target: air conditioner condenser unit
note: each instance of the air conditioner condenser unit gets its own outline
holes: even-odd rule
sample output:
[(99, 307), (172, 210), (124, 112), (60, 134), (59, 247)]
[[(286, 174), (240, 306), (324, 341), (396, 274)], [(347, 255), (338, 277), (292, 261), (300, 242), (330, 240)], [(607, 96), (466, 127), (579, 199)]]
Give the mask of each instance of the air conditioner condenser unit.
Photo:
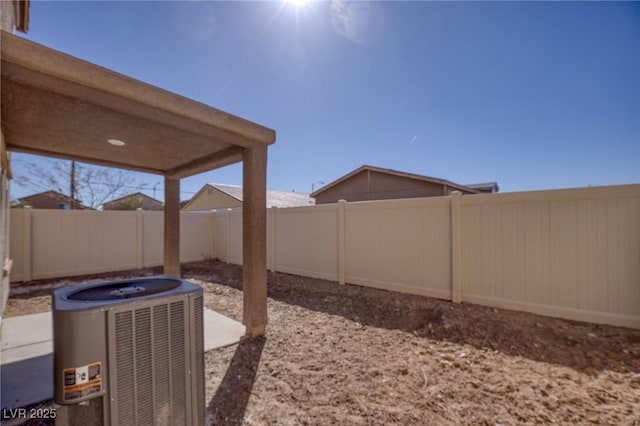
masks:
[(204, 377), (203, 291), (201, 287), (171, 276), (158, 276), (113, 282), (88, 284), (57, 289), (53, 296), (54, 354), (54, 399), (57, 404), (68, 407), (67, 414), (72, 418), (73, 405), (93, 405), (91, 419), (87, 419), (87, 410), (77, 415), (86, 417), (69, 423), (118, 425), (203, 425), (205, 413)]

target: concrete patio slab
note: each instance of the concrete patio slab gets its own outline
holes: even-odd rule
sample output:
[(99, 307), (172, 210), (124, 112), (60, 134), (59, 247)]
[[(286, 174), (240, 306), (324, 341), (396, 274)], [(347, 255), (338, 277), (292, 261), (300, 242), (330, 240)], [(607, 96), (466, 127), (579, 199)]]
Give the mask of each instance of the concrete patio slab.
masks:
[[(0, 335), (0, 409), (9, 409), (23, 407), (53, 398), (53, 352), (52, 312), (8, 318), (2, 320)], [(237, 343), (245, 333), (245, 327), (240, 323), (216, 312), (204, 309), (204, 349), (207, 351)]]
[(214, 349), (238, 343), (245, 334), (245, 326), (239, 322), (209, 309), (204, 309), (204, 348), (205, 352)]
[(6, 318), (2, 320), (0, 335), (0, 364), (4, 365), (30, 358), (35, 358), (52, 353), (53, 349), (52, 312), (46, 312), (37, 314), (15, 317)]

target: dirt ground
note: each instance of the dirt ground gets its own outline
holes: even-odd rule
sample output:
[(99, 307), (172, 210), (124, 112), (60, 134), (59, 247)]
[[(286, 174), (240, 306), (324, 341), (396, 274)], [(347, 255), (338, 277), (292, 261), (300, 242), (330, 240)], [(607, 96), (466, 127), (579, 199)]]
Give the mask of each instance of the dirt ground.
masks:
[[(640, 330), (581, 323), (467, 304), (456, 304), (434, 299), (348, 285), (279, 273), (268, 273), (269, 326), (266, 338), (242, 341), (235, 345), (206, 353), (207, 423), (225, 425), (391, 425), (455, 425), (459, 424), (494, 425), (585, 424), (640, 425)], [(240, 321), (242, 317), (241, 267), (210, 261), (183, 265), (183, 276), (205, 288), (205, 306)], [(88, 278), (83, 277), (69, 281), (51, 280), (14, 286), (5, 315), (12, 316), (50, 310), (51, 289)], [(136, 275), (151, 275), (159, 270), (132, 271)]]

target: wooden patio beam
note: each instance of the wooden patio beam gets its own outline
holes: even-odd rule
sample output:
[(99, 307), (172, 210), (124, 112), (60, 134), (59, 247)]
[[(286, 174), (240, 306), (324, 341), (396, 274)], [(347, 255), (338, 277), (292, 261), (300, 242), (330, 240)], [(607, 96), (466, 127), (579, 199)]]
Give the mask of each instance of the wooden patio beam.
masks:
[(174, 179), (178, 179), (200, 173), (242, 161), (243, 157), (243, 147), (233, 146), (223, 150), (195, 160), (189, 163), (180, 166), (168, 171), (165, 176)]

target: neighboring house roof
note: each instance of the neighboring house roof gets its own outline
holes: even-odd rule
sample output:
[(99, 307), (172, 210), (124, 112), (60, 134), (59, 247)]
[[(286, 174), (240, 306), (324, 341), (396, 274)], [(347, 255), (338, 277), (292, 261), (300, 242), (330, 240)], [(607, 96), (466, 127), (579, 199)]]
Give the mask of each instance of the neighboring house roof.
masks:
[[(271, 190), (267, 188), (267, 207), (295, 207), (315, 205), (314, 199), (310, 197), (308, 193), (301, 193), (290, 191)], [(240, 202), (243, 202), (243, 187), (239, 185), (232, 185), (213, 183), (208, 183), (182, 208), (186, 208), (203, 193), (208, 189), (216, 190)]]
[(68, 196), (59, 192), (51, 190), (31, 195), (17, 199), (21, 206), (29, 206), (38, 209), (56, 209), (60, 208), (60, 204), (64, 204), (69, 206), (73, 205), (73, 209), (91, 209), (91, 208), (83, 205), (77, 200), (73, 200)]
[(135, 192), (137, 193), (127, 195), (110, 201), (103, 204), (103, 209), (108, 210), (112, 209), (118, 206), (124, 205), (128, 203), (139, 203), (141, 208), (145, 210), (158, 210), (163, 208), (163, 203), (160, 201), (145, 194), (140, 192)]
[(364, 165), (324, 186), (309, 195), (314, 198), (319, 194), (336, 185), (364, 171), (371, 171), (386, 174), (433, 183), (445, 185), (450, 188), (472, 193), (479, 193), (480, 191), (471, 187), (459, 184), (443, 179), (422, 175), (404, 172), (395, 170), (376, 167), (368, 165)]
[(488, 182), (486, 183), (466, 184), (467, 187), (475, 189), (483, 193), (495, 193), (499, 192), (499, 187), (497, 182)]

